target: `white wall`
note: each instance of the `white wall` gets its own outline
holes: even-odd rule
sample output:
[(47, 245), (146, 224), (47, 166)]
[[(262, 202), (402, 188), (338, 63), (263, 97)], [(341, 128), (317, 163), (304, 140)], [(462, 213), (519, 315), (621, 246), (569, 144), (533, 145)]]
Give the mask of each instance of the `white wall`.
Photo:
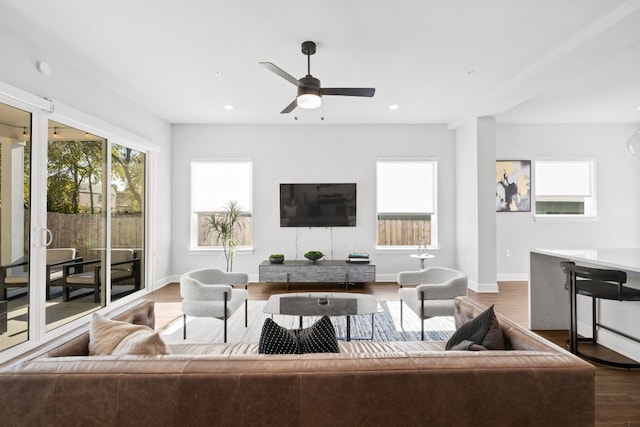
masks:
[[(398, 271), (419, 268), (419, 261), (409, 258), (408, 252), (394, 253), (376, 251), (376, 209), (375, 190), (377, 157), (428, 156), (438, 157), (438, 200), (440, 252), (434, 261), (439, 265), (453, 266), (455, 261), (455, 149), (454, 132), (441, 125), (301, 125), (261, 125), (249, 126), (221, 125), (174, 125), (172, 163), (173, 174), (172, 247), (172, 270), (176, 275), (192, 269), (213, 266), (224, 269), (224, 262), (218, 253), (190, 251), (190, 161), (195, 158), (238, 157), (252, 158), (253, 164), (253, 254), (238, 254), (234, 263), (234, 271), (244, 271), (251, 275), (250, 280), (257, 280), (258, 265), (272, 253), (284, 253), (287, 259), (301, 259), (307, 250), (321, 250), (330, 258), (333, 245), (333, 259), (344, 259), (350, 251), (369, 252), (376, 265), (378, 280), (395, 280)], [(279, 184), (295, 182), (357, 182), (357, 227), (315, 228), (279, 228)]]
[[(151, 161), (152, 168), (160, 172), (153, 179), (148, 191), (158, 190), (153, 193), (154, 205), (149, 208), (153, 212), (163, 212), (163, 215), (155, 215), (153, 219), (154, 229), (150, 230), (153, 238), (153, 247), (149, 248), (153, 256), (154, 271), (149, 284), (163, 284), (170, 271), (169, 265), (170, 232), (166, 231), (170, 228), (171, 181), (170, 170), (170, 125), (164, 121), (137, 106), (132, 102), (117, 95), (110, 89), (103, 86), (70, 65), (57, 60), (55, 52), (48, 52), (16, 35), (5, 27), (0, 26), (0, 50), (3, 60), (0, 66), (0, 81), (36, 95), (49, 98), (87, 114), (99, 120), (149, 140), (148, 148), (154, 151)], [(37, 71), (36, 64), (38, 60), (44, 60), (51, 65), (53, 71), (50, 76), (46, 76)]]
[[(596, 157), (596, 187), (598, 220), (594, 222), (534, 222), (533, 213), (497, 213), (497, 264), (498, 280), (527, 280), (529, 269), (529, 251), (533, 248), (566, 249), (585, 248), (619, 248), (640, 247), (640, 221), (637, 216), (640, 211), (640, 162), (629, 157), (625, 150), (626, 141), (637, 129), (637, 125), (524, 125), (502, 124), (497, 126), (496, 158), (532, 160), (532, 169), (536, 157)], [(504, 256), (507, 249), (511, 251), (511, 257)]]

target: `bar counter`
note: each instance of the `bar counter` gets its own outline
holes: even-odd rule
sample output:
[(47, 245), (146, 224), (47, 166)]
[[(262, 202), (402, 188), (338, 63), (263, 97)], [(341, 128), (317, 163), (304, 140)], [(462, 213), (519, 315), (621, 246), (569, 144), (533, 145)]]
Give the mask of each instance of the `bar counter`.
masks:
[[(569, 330), (569, 296), (564, 287), (565, 276), (559, 264), (563, 261), (572, 261), (579, 265), (596, 268), (624, 270), (627, 274), (627, 286), (640, 289), (640, 248), (613, 248), (609, 249), (534, 249), (530, 253), (529, 298), (529, 327), (533, 330)], [(600, 323), (624, 332), (634, 337), (640, 338), (640, 334), (637, 327), (640, 323), (640, 303), (599, 300), (600, 308)], [(598, 341), (607, 347), (635, 360), (640, 360), (640, 343), (625, 338), (601, 329), (598, 335)], [(578, 295), (578, 333), (585, 336), (591, 336), (591, 299)]]

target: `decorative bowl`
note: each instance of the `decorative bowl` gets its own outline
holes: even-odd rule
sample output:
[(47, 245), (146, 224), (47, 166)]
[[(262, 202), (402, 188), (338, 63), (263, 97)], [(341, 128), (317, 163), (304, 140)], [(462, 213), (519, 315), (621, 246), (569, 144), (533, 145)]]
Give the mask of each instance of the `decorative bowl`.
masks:
[(284, 255), (282, 254), (271, 254), (269, 258), (270, 263), (275, 264), (282, 264), (284, 260)]
[(321, 251), (317, 251), (313, 250), (315, 251), (310, 251), (304, 254), (304, 257), (314, 262), (318, 260), (324, 256), (324, 255)]

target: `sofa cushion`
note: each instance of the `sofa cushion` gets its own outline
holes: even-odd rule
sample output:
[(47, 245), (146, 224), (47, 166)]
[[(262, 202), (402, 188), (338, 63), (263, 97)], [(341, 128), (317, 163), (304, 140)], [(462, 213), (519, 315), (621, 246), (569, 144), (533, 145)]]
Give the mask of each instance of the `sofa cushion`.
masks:
[(480, 350), (484, 349), (493, 350), (498, 350), (505, 349), (505, 345), (504, 340), (500, 326), (494, 312), (494, 307), (492, 304), (489, 308), (471, 320), (461, 326), (452, 336), (447, 343), (446, 350)]
[(311, 326), (307, 328), (290, 330), (279, 325), (270, 318), (265, 319), (259, 342), (259, 353), (264, 354), (294, 354), (317, 353), (338, 353), (339, 351), (335, 330), (329, 317), (325, 315)]
[(108, 319), (100, 314), (95, 313), (92, 318), (90, 326), (89, 355), (156, 355), (171, 354), (170, 349), (162, 339), (159, 334), (149, 327), (144, 325), (137, 325), (122, 321)]

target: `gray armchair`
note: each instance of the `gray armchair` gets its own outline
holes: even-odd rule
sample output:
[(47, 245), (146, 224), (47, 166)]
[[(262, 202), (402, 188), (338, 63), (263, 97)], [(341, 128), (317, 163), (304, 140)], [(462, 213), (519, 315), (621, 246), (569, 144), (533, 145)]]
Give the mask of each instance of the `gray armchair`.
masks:
[[(183, 319), (183, 339), (186, 339), (186, 316), (203, 317), (211, 317), (224, 320), (224, 342), (227, 343), (227, 319), (245, 302), (245, 328), (247, 324), (247, 317), (248, 313), (247, 302), (247, 293), (248, 275), (244, 273), (229, 273), (216, 269), (200, 269), (183, 274), (180, 279), (180, 292), (183, 299), (182, 303)], [(231, 285), (242, 285), (245, 289), (235, 288)]]
[[(421, 339), (424, 340), (424, 319), (441, 316), (453, 316), (454, 310), (454, 297), (467, 295), (468, 281), (466, 274), (456, 270), (443, 267), (430, 267), (423, 270), (415, 271), (399, 272), (397, 280), (399, 286), (401, 325), (403, 316), (402, 308), (404, 303), (416, 313), (421, 321)], [(402, 288), (408, 285), (417, 285), (410, 288)]]

